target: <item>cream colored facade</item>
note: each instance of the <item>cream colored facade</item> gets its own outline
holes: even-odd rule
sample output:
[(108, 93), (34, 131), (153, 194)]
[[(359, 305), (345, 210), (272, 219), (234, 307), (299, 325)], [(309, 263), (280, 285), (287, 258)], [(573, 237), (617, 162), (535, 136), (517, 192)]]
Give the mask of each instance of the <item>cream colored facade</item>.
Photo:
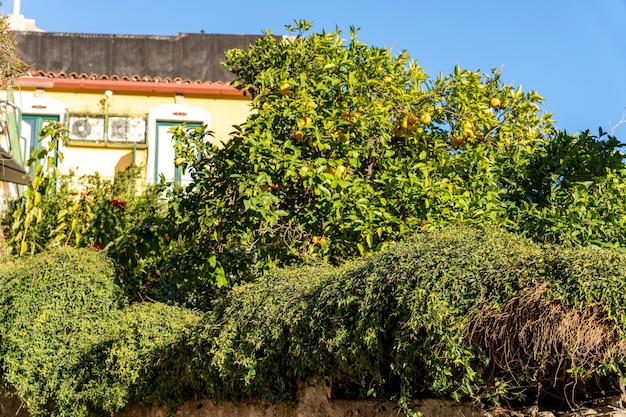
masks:
[(244, 122), (250, 111), (250, 101), (234, 88), (221, 84), (182, 84), (139, 81), (127, 81), (76, 79), (51, 79), (43, 77), (22, 77), (14, 81), (14, 100), (19, 109), (20, 141), (24, 160), (28, 159), (30, 150), (37, 147), (37, 131), (49, 120), (59, 120), (70, 129), (70, 140), (63, 148), (64, 159), (59, 166), (62, 173), (73, 171), (79, 175), (97, 173), (106, 178), (112, 178), (116, 171), (122, 170), (134, 163), (143, 167), (145, 182), (154, 183), (162, 173), (168, 180), (185, 182), (188, 178), (175, 169), (172, 137), (167, 132), (171, 126), (183, 123), (207, 125), (214, 133), (216, 141), (228, 140), (234, 125)]

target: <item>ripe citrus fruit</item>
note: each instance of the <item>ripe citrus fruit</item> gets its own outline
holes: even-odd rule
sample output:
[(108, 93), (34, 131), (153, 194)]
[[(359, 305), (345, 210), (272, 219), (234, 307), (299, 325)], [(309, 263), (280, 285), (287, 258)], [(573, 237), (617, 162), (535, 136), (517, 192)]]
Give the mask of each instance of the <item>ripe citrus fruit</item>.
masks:
[(464, 141), (464, 138), (461, 136), (456, 136), (452, 139), (451, 143), (453, 147), (458, 147), (462, 145)]
[(492, 97), (490, 101), (490, 106), (495, 109), (497, 109), (501, 107), (502, 103), (501, 99), (500, 99), (496, 97)]
[(279, 88), (280, 93), (282, 96), (286, 96), (291, 94), (291, 87), (289, 83), (283, 83)]

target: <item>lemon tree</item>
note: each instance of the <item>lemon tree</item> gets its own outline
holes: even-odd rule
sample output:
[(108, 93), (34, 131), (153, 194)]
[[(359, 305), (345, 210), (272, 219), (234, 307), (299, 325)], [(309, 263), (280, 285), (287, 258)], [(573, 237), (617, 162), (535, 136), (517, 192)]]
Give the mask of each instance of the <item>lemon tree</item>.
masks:
[[(397, 53), (360, 43), (353, 27), (345, 40), (341, 31), (311, 33), (309, 22), (302, 21), (289, 28), (290, 37), (280, 38), (268, 32), (247, 50), (229, 50), (225, 65), (236, 75), (236, 86), (251, 98), (252, 114), (227, 138), (212, 138), (206, 128), (175, 130), (183, 168), (190, 172), (193, 182), (176, 205), (186, 214), (176, 214), (188, 249), (195, 257), (204, 250), (212, 265), (222, 264), (219, 277), (224, 284), (233, 270), (241, 275), (241, 257), (224, 257), (234, 249), (248, 257), (244, 263), (263, 267), (313, 258), (336, 261), (375, 252), (408, 234), (458, 223), (491, 224), (532, 234), (541, 229), (548, 206), (560, 204), (558, 199), (540, 204), (537, 185), (548, 177), (547, 188), (566, 193), (564, 182), (550, 180), (550, 166), (573, 139), (570, 135), (556, 133), (549, 114), (541, 110), (542, 97), (535, 92), (504, 84), (497, 69), (487, 73), (454, 68), (453, 73), (432, 78), (405, 52)], [(590, 152), (573, 152), (568, 164), (583, 166)], [(589, 134), (588, 141), (615, 155), (616, 143), (605, 144)], [(212, 269), (188, 258), (193, 270), (201, 269), (215, 281)], [(535, 217), (531, 232), (519, 223)], [(555, 148), (550, 146), (555, 136), (564, 138)]]
[(487, 74), (455, 68), (452, 74), (431, 79), (405, 51), (395, 55), (388, 50), (369, 46), (357, 40), (357, 31), (351, 28), (348, 40), (343, 39), (340, 31), (311, 34), (309, 22), (300, 22), (289, 28), (292, 36), (282, 39), (269, 32), (248, 50), (229, 50), (226, 65), (236, 75), (238, 88), (251, 97), (252, 113), (244, 124), (237, 127), (231, 138), (221, 138), (223, 146), (213, 146), (204, 130), (178, 131), (180, 154), (188, 156), (185, 165), (194, 179), (193, 194), (203, 231), (211, 231), (215, 243), (233, 242), (251, 247), (263, 262), (269, 263), (311, 255), (334, 260), (370, 253), (410, 232), (453, 222), (508, 222), (507, 210), (501, 198), (509, 191), (504, 176), (515, 176), (551, 129), (550, 115), (539, 113), (542, 98), (534, 92), (527, 92), (504, 85), (497, 70)]

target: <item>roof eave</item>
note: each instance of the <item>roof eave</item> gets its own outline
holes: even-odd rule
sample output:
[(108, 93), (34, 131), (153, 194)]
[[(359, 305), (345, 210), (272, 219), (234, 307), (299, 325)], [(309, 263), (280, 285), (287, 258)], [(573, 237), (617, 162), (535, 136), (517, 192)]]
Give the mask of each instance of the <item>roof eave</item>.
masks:
[(92, 90), (105, 90), (131, 92), (154, 93), (174, 93), (223, 96), (236, 97), (243, 98), (244, 96), (241, 90), (229, 85), (215, 83), (209, 84), (175, 83), (168, 83), (149, 81), (105, 80), (53, 78), (41, 77), (18, 77), (13, 80), (13, 85), (25, 87), (50, 89), (54, 88), (65, 89)]

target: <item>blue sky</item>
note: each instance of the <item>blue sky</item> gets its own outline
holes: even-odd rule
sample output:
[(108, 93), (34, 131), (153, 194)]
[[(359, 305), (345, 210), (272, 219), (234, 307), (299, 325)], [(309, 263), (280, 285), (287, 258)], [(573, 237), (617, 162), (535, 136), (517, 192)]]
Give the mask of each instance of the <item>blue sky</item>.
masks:
[[(81, 0), (21, 0), (21, 14), (36, 21), (37, 26), (50, 32), (103, 33), (156, 35), (205, 32), (210, 33), (260, 34), (267, 28), (278, 34), (285, 34), (284, 26), (298, 19), (312, 20), (316, 31), (341, 28), (347, 38), (350, 26), (360, 27), (358, 39), (371, 45), (390, 48), (397, 53), (404, 49), (434, 78), (439, 72), (450, 73), (456, 64), (468, 69), (488, 71), (492, 68), (501, 68), (504, 82), (529, 90), (535, 90), (545, 98), (543, 109), (552, 113), (558, 127), (571, 132), (588, 129), (595, 133), (599, 126), (608, 131), (620, 121), (626, 107), (626, 0), (484, 0), (344, 1), (338, 0), (284, 1), (142, 0), (109, 0), (97, 2)], [(626, 143), (626, 124), (614, 130), (617, 137)], [(11, 13), (13, 8), (12, 0), (4, 0), (0, 11)]]

